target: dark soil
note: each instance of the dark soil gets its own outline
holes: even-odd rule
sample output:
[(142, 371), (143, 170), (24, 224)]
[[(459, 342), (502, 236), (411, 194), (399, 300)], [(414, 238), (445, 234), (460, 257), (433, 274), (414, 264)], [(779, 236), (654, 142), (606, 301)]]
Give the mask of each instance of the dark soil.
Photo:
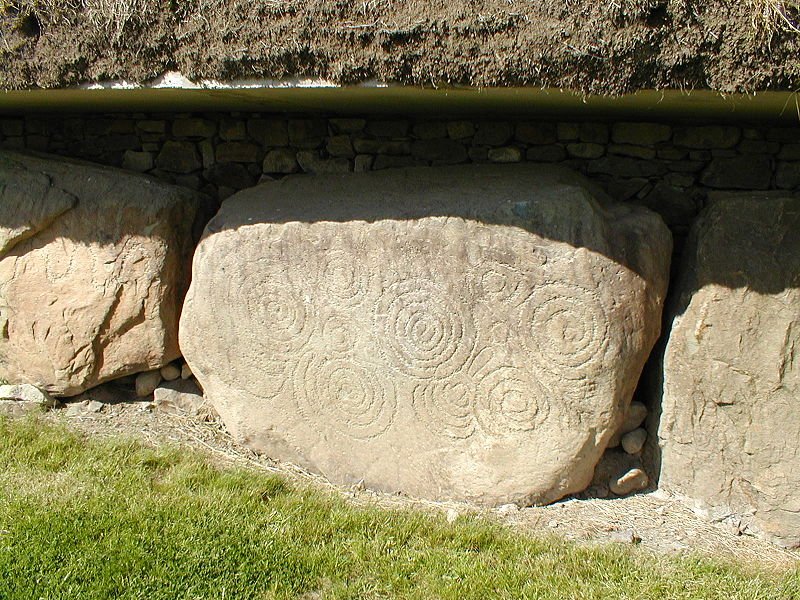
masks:
[[(463, 0), (263, 0), (121, 0), (118, 4), (140, 6), (131, 17), (105, 18), (90, 8), (97, 0), (14, 0), (0, 4), (0, 36), (0, 88), (58, 87), (85, 82), (122, 78), (142, 82), (174, 69), (193, 79), (318, 77), (345, 84), (373, 79), (419, 86), (464, 84), (474, 86), (539, 86), (569, 88), (591, 93), (618, 94), (645, 88), (698, 88), (732, 92), (800, 89), (800, 35), (775, 15), (766, 18), (752, 7), (762, 0)], [(789, 21), (800, 22), (795, 8), (784, 11)]]

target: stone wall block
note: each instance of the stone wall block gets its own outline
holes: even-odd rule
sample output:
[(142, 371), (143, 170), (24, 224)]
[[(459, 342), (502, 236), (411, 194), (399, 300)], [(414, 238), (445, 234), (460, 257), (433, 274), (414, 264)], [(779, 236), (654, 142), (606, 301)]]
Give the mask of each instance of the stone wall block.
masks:
[(703, 185), (717, 189), (739, 189), (764, 190), (769, 188), (772, 177), (772, 163), (768, 158), (755, 156), (740, 156), (732, 158), (719, 158), (712, 160), (707, 169), (703, 172), (700, 180)]
[(362, 132), (366, 126), (366, 120), (359, 118), (331, 118), (329, 123), (334, 134), (353, 134)]
[(448, 135), (451, 139), (460, 140), (464, 140), (473, 137), (475, 133), (475, 126), (473, 122), (469, 121), (451, 121), (447, 123), (447, 129)]
[(490, 162), (504, 164), (521, 162), (524, 156), (520, 148), (513, 146), (507, 146), (505, 147), (489, 149), (487, 156)]
[(672, 128), (667, 125), (654, 123), (630, 122), (622, 122), (613, 124), (612, 131), (612, 140), (618, 144), (626, 144), (646, 146), (651, 146), (659, 143), (668, 141), (672, 136)]
[(328, 138), (326, 145), (326, 150), (331, 156), (336, 157), (353, 158), (355, 154), (350, 136), (348, 135), (336, 135)]
[(288, 126), (286, 120), (280, 119), (251, 118), (247, 122), (247, 127), (248, 135), (255, 141), (263, 146), (270, 147), (280, 147), (287, 146), (289, 142)]
[(374, 156), (365, 154), (360, 154), (355, 157), (354, 164), (354, 172), (366, 172), (372, 169), (375, 158)]
[(657, 151), (651, 147), (639, 146), (627, 144), (610, 144), (608, 147), (608, 153), (619, 156), (623, 156), (647, 160), (651, 160), (655, 159), (657, 155)]
[(573, 158), (594, 159), (602, 157), (607, 152), (604, 145), (592, 143), (571, 143), (566, 145), (566, 150), (568, 155)]
[(350, 161), (345, 158), (322, 158), (317, 152), (311, 151), (301, 151), (297, 153), (297, 161), (300, 167), (304, 172), (312, 174), (341, 173), (345, 173), (352, 170)]
[(736, 146), (741, 138), (741, 128), (730, 126), (703, 126), (701, 127), (682, 127), (675, 130), (674, 140), (675, 145), (689, 148), (700, 149), (717, 149), (732, 148)]
[(447, 124), (442, 121), (424, 121), (414, 124), (412, 129), (412, 133), (415, 138), (422, 140), (440, 139), (447, 137)]
[(227, 142), (217, 145), (215, 152), (216, 156), (216, 161), (220, 163), (232, 162), (245, 163), (256, 163), (262, 161), (262, 151), (259, 145), (245, 142)]
[(407, 137), (410, 127), (410, 122), (407, 120), (384, 120), (369, 120), (365, 129), (367, 133), (373, 136), (381, 138), (396, 139)]
[(419, 161), (411, 156), (378, 155), (375, 158), (373, 163), (372, 170), (376, 171), (415, 166), (426, 163)]
[(0, 131), (4, 136), (15, 137), (23, 136), (25, 132), (24, 121), (21, 119), (4, 119), (0, 121)]
[(566, 142), (579, 140), (580, 136), (580, 125), (577, 123), (561, 122), (557, 124), (557, 132), (559, 141)]
[(398, 156), (411, 155), (412, 143), (409, 141), (392, 141), (369, 139), (359, 138), (355, 138), (352, 143), (356, 152), (366, 154), (376, 154)]
[(585, 122), (580, 124), (579, 129), (579, 138), (581, 142), (588, 143), (605, 144), (609, 142), (610, 136), (609, 126), (605, 123)]
[(172, 133), (175, 137), (182, 138), (212, 138), (217, 132), (217, 122), (208, 119), (196, 118), (186, 118), (184, 119), (176, 119), (172, 125)]
[(538, 122), (521, 122), (517, 124), (515, 131), (515, 139), (520, 142), (525, 144), (546, 145), (553, 144), (558, 141), (558, 135), (556, 123)]
[(300, 149), (316, 149), (322, 146), (328, 134), (327, 121), (324, 119), (317, 118), (313, 119), (290, 119), (288, 123), (289, 144)]
[(779, 162), (776, 171), (776, 187), (783, 189), (800, 189), (800, 162)]
[(543, 146), (534, 146), (527, 149), (526, 154), (527, 161), (547, 163), (558, 162), (565, 160), (567, 156), (564, 146), (558, 145), (547, 145)]
[(218, 186), (224, 186), (236, 190), (244, 189), (252, 186), (256, 183), (256, 178), (249, 171), (245, 165), (231, 162), (233, 163), (219, 163), (212, 166), (204, 171), (203, 175), (206, 180)]
[(800, 160), (800, 142), (796, 143), (789, 143), (782, 146), (780, 151), (777, 157), (782, 160)]
[(139, 133), (165, 134), (167, 130), (167, 124), (166, 120), (158, 120), (144, 119), (136, 122), (136, 128)]
[(169, 141), (164, 143), (155, 163), (158, 168), (165, 171), (173, 173), (188, 173), (202, 168), (202, 163), (195, 144), (183, 141)]
[(510, 122), (482, 122), (477, 125), (475, 134), (472, 141), (474, 145), (499, 146), (507, 144), (512, 138), (514, 134), (514, 130)]
[(288, 148), (280, 148), (268, 152), (263, 163), (263, 172), (269, 174), (287, 174), (299, 172), (300, 167), (297, 161), (295, 151)]
[(124, 169), (139, 172), (146, 172), (150, 170), (154, 167), (154, 159), (153, 154), (148, 152), (126, 151), (123, 156), (122, 167)]
[(219, 134), (222, 139), (226, 141), (239, 141), (246, 140), (248, 136), (246, 124), (244, 120), (229, 118), (224, 118), (220, 120), (219, 127)]
[(661, 175), (667, 172), (667, 168), (663, 163), (655, 161), (640, 160), (626, 157), (609, 156), (588, 162), (587, 169), (588, 173), (593, 174), (606, 174), (618, 177), (653, 177)]

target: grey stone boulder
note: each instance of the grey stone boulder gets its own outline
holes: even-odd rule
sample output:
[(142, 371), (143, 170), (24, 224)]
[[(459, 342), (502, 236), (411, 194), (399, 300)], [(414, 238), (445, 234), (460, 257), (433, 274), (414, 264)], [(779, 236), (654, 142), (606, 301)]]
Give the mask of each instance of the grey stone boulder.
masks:
[(125, 171), (58, 158), (1, 151), (0, 160), (0, 378), (38, 386), (57, 396), (70, 396), (108, 380), (161, 366), (178, 357), (177, 324), (182, 298), (187, 287), (197, 194)]
[(367, 487), (438, 499), (461, 499), (490, 505), (546, 503), (585, 488), (612, 434), (619, 428), (645, 361), (659, 333), (671, 251), (671, 235), (659, 217), (646, 209), (615, 204), (571, 170), (523, 165), (410, 169), (373, 173), (288, 178), (246, 190), (228, 199), (209, 225), (196, 253), (192, 282), (181, 319), (181, 346), (185, 360), (234, 437), (273, 458), (296, 463), (348, 486), (362, 480)]
[(800, 369), (800, 288), (800, 199), (788, 193), (753, 193), (712, 194), (712, 202), (696, 223), (685, 249), (681, 277), (674, 292), (678, 295), (664, 361), (662, 414), (658, 434), (661, 449), (660, 488), (691, 499), (717, 517), (738, 514), (752, 527), (785, 545), (800, 545)]

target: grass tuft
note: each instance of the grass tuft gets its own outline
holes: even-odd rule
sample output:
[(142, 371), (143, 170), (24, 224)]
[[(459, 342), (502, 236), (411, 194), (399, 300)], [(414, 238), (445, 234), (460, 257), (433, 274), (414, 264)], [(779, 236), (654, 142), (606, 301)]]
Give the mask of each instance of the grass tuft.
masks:
[(134, 442), (86, 440), (64, 429), (36, 422), (0, 420), (0, 588), (0, 598), (164, 599), (187, 598), (570, 598), (715, 598), (751, 600), (800, 597), (800, 571), (779, 575), (691, 558), (665, 559), (621, 547), (580, 547), (553, 539), (533, 539), (485, 519), (464, 516), (450, 525), (439, 515), (354, 507), (328, 493), (291, 485), (279, 477), (243, 470), (219, 470), (198, 454), (182, 450), (148, 448)]

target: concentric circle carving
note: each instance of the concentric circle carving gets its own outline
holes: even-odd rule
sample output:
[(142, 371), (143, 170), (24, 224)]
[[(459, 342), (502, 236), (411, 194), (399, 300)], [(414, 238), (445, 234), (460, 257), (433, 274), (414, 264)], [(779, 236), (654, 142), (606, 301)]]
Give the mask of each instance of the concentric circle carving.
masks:
[(325, 252), (320, 258), (318, 273), (320, 290), (334, 303), (352, 306), (361, 303), (368, 294), (370, 277), (368, 271), (359, 261), (365, 258), (354, 252), (346, 252), (334, 249)]
[(549, 398), (546, 388), (526, 370), (512, 365), (504, 365), (486, 371), (478, 385), (477, 400), (475, 410), (475, 417), (482, 430), (492, 436), (504, 436), (510, 433), (530, 431), (536, 429), (547, 419), (549, 412)]
[(547, 370), (567, 378), (579, 378), (594, 363), (602, 360), (608, 345), (608, 317), (596, 292), (578, 285), (563, 283), (552, 283), (537, 287), (524, 305), (521, 329), (524, 341), (533, 355), (533, 359)]
[(465, 366), (475, 346), (475, 328), (470, 315), (453, 297), (428, 280), (416, 278), (392, 284), (378, 301), (376, 313), (381, 340), (391, 365), (410, 375), (423, 378), (434, 377), (445, 377), (457, 372)]
[(475, 431), (475, 410), (476, 394), (475, 383), (470, 377), (459, 374), (450, 378), (421, 383), (415, 387), (413, 394), (413, 406), (418, 419), (423, 422), (428, 429), (435, 433), (458, 439), (465, 439), (471, 436)]
[(319, 356), (309, 351), (300, 360), (294, 373), (294, 395), (301, 413), (305, 416), (308, 422), (325, 427), (331, 427), (343, 434), (356, 439), (367, 439), (377, 437), (386, 431), (394, 421), (396, 409), (396, 398), (394, 389), (388, 377), (381, 377), (379, 371), (346, 359)]

